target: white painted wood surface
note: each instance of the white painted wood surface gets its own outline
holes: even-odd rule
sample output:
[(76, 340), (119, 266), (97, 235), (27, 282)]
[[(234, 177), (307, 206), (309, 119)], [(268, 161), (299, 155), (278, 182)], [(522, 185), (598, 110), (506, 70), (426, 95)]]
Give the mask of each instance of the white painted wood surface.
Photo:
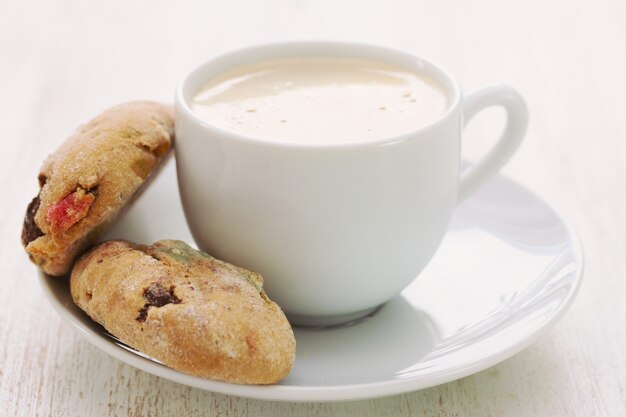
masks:
[[(377, 1), (289, 0), (200, 2), (176, 1), (0, 1), (0, 265), (3, 285), (0, 301), (0, 416), (326, 416), (626, 416), (626, 142), (626, 3), (621, 0), (576, 1)], [(557, 326), (524, 352), (484, 372), (431, 389), (382, 399), (330, 404), (272, 403), (213, 394), (163, 380), (125, 365), (92, 347), (57, 317), (43, 297), (36, 280), (35, 268), (29, 263), (18, 241), (25, 207), (37, 190), (36, 175), (41, 162), (81, 123), (113, 103), (140, 98), (170, 101), (177, 81), (189, 68), (221, 52), (261, 42), (310, 38), (354, 40), (392, 46), (427, 56), (449, 68), (467, 89), (506, 81), (524, 93), (531, 110), (531, 125), (524, 145), (504, 171), (552, 203), (579, 233), (586, 253), (585, 279), (577, 301)], [(473, 158), (485, 150), (502, 122), (497, 111), (487, 113), (468, 127), (466, 155)]]

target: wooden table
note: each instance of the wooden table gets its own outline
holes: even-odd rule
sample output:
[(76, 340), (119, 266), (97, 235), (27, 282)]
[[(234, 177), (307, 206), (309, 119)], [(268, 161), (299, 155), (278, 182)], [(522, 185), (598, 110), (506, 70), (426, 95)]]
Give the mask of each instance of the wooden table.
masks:
[[(626, 416), (626, 138), (626, 4), (622, 0), (574, 1), (488, 1), (460, 2), (285, 0), (210, 2), (122, 1), (91, 2), (78, 0), (41, 2), (27, 0), (20, 2), (0, 1), (0, 126), (2, 149), (0, 156), (0, 262), (3, 286), (0, 298), (0, 416), (171, 416), (194, 415), (221, 416), (323, 416)], [(170, 101), (180, 76), (200, 62), (230, 49), (262, 42), (312, 38), (350, 40), (388, 45), (427, 56), (449, 68), (468, 90), (484, 85), (505, 82), (517, 87), (527, 99), (532, 119), (525, 143), (503, 172), (540, 194), (570, 221), (582, 240), (586, 257), (584, 282), (574, 305), (558, 325), (525, 351), (492, 368), (455, 382), (413, 393), (374, 400), (324, 404), (273, 403), (214, 394), (163, 380), (114, 360), (85, 341), (52, 311), (38, 286), (35, 268), (29, 263), (18, 241), (25, 207), (37, 190), (36, 177), (40, 164), (79, 124), (114, 103), (140, 98)], [(468, 127), (465, 155), (472, 159), (483, 153), (502, 124), (502, 115), (495, 110), (487, 112)]]

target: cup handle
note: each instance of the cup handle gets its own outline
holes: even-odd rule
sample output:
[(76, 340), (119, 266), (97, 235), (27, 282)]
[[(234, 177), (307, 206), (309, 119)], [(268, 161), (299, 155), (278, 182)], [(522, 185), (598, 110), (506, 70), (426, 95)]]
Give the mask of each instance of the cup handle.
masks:
[(468, 95), (464, 99), (464, 127), (479, 111), (492, 106), (500, 106), (504, 108), (507, 114), (507, 124), (502, 134), (492, 149), (480, 160), (468, 169), (461, 177), (458, 193), (457, 203), (460, 203), (479, 188), (492, 176), (496, 174), (500, 169), (512, 156), (519, 146), (524, 136), (528, 122), (528, 111), (523, 98), (516, 90), (507, 86), (495, 86), (481, 89)]

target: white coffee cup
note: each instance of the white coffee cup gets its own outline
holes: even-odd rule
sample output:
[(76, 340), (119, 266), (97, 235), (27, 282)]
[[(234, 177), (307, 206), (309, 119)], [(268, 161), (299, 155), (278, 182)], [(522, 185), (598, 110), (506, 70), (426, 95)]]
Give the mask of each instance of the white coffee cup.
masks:
[[(352, 320), (365, 315), (401, 292), (421, 271), (433, 256), (445, 233), (456, 205), (479, 187), (511, 157), (522, 140), (527, 124), (527, 109), (521, 96), (509, 86), (488, 87), (463, 98), (459, 84), (447, 71), (425, 59), (383, 47), (337, 42), (295, 42), (254, 47), (233, 52), (208, 61), (188, 74), (179, 85), (176, 94), (176, 156), (179, 187), (188, 224), (198, 246), (213, 256), (261, 273), (264, 277), (266, 291), (284, 310), (292, 323), (307, 325), (332, 325)], [(354, 143), (322, 144), (301, 144), (261, 140), (222, 130), (200, 119), (190, 108), (190, 101), (208, 79), (235, 67), (268, 59), (307, 56), (344, 57), (380, 60), (421, 72), (435, 80), (447, 92), (449, 107), (444, 114), (425, 127), (397, 137)], [(461, 136), (464, 124), (483, 108), (501, 105), (507, 112), (507, 122), (505, 130), (491, 151), (460, 177)]]

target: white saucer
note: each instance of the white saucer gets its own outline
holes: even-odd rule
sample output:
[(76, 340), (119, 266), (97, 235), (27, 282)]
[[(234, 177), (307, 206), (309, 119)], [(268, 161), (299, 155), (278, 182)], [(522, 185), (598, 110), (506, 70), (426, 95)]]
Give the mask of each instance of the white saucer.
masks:
[[(459, 207), (449, 231), (435, 257), (424, 272), (399, 296), (382, 307), (376, 314), (355, 325), (328, 329), (296, 329), (297, 357), (293, 371), (280, 384), (271, 386), (236, 385), (192, 377), (168, 368), (115, 341), (73, 304), (66, 279), (52, 278), (40, 273), (40, 280), (45, 293), (55, 310), (90, 342), (110, 355), (135, 367), (167, 379), (209, 391), (260, 399), (287, 401), (330, 401), (372, 398), (422, 389), (466, 376), (498, 363), (525, 348), (559, 319), (572, 302), (580, 283), (582, 268), (582, 253), (576, 237), (560, 217), (542, 200), (513, 181), (499, 176)], [(178, 196), (173, 158), (151, 185), (106, 236), (146, 243), (165, 238), (173, 238), (193, 242), (185, 222)]]

